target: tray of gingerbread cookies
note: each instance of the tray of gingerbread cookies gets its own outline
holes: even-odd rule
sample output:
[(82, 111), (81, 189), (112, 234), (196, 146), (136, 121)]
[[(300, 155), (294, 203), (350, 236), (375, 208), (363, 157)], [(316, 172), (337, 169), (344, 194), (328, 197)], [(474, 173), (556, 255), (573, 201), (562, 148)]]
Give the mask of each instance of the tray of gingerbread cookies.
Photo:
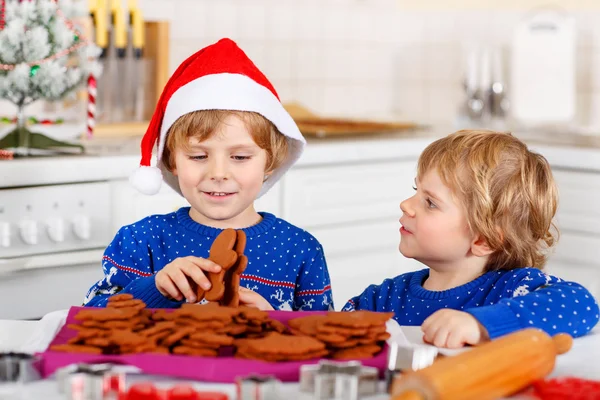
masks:
[(234, 382), (237, 377), (252, 373), (271, 375), (283, 381), (298, 381), (300, 365), (317, 363), (322, 359), (347, 360), (360, 360), (364, 366), (377, 367), (382, 375), (386, 365), (387, 355), (384, 349), (389, 335), (386, 331), (386, 323), (394, 314), (362, 311), (352, 312), (313, 312), (265, 311), (238, 305), (239, 276), (246, 266), (247, 260), (243, 253), (245, 242), (243, 231), (224, 230), (211, 246), (210, 259), (224, 267), (221, 273), (210, 274), (212, 289), (206, 292), (198, 289), (199, 299), (210, 300), (205, 304), (184, 304), (180, 309), (148, 309), (142, 300), (135, 299), (129, 294), (117, 294), (110, 297), (105, 308), (72, 307), (63, 326), (41, 358), (40, 371), (43, 376), (49, 376), (59, 368), (76, 363), (116, 363), (136, 366), (147, 374), (160, 375), (212, 382)]

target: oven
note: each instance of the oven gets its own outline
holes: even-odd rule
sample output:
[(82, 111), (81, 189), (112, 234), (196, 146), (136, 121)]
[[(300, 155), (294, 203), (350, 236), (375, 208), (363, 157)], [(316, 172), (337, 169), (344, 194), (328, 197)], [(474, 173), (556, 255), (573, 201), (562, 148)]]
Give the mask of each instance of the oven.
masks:
[(0, 319), (31, 319), (38, 318), (51, 311), (81, 304), (87, 289), (96, 281), (102, 277), (101, 260), (104, 249), (114, 234), (111, 222), (111, 186), (107, 181), (0, 188), (0, 305)]

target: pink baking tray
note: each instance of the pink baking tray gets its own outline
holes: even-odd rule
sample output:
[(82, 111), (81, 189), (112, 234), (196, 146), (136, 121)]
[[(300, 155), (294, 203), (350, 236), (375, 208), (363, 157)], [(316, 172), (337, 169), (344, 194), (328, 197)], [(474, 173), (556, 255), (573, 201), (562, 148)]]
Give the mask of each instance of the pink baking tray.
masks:
[[(42, 353), (39, 368), (43, 377), (51, 376), (58, 368), (76, 363), (114, 363), (134, 366), (140, 368), (145, 374), (158, 375), (209, 382), (232, 383), (239, 377), (247, 376), (251, 374), (270, 375), (275, 377), (284, 382), (297, 382), (299, 378), (299, 370), (301, 365), (318, 363), (319, 359), (296, 362), (267, 362), (234, 358), (230, 356), (207, 357), (151, 354), (109, 355), (103, 355), (67, 353), (47, 350)], [(82, 307), (72, 307), (69, 312), (66, 323), (57, 334), (51, 344), (63, 344), (76, 335), (77, 331), (67, 327), (67, 325), (80, 323), (73, 318)], [(318, 314), (323, 314), (327, 312), (305, 312), (271, 311), (269, 316), (286, 324), (288, 320), (302, 316)], [(385, 348), (375, 357), (359, 360), (364, 365), (378, 368), (382, 375), (387, 361), (387, 349)]]

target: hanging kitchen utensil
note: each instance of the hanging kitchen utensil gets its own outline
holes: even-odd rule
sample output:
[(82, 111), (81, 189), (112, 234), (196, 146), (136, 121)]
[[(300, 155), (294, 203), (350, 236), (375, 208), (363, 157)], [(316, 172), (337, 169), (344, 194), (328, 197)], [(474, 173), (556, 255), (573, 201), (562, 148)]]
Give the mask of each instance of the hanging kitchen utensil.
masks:
[(124, 120), (125, 114), (124, 110), (126, 100), (125, 96), (127, 84), (127, 77), (126, 73), (127, 67), (127, 62), (126, 58), (127, 52), (127, 30), (124, 12), (121, 0), (111, 0), (110, 6), (111, 22), (111, 43), (113, 47), (112, 55), (112, 59), (114, 75), (110, 82), (114, 85), (110, 92), (112, 108), (110, 114), (111, 118), (111, 122), (119, 122)]
[(526, 126), (549, 124), (565, 124), (571, 122), (575, 115), (576, 97), (576, 69), (575, 65), (576, 47), (576, 30), (574, 18), (564, 11), (556, 8), (542, 8), (533, 11), (523, 19), (514, 32), (512, 48), (511, 83), (510, 91), (512, 114), (516, 121)]
[(103, 122), (108, 121), (109, 97), (107, 92), (109, 83), (111, 78), (108, 69), (108, 49), (109, 45), (108, 30), (108, 22), (106, 4), (106, 0), (88, 0), (89, 4), (90, 14), (93, 20), (94, 36), (96, 44), (102, 50), (98, 60), (102, 65), (103, 72), (98, 80), (97, 85), (96, 112), (96, 120)]
[(145, 69), (144, 50), (145, 40), (144, 23), (141, 11), (137, 4), (137, 0), (128, 0), (129, 20), (130, 30), (131, 56), (129, 63), (128, 75), (130, 84), (128, 92), (130, 96), (127, 105), (132, 107), (131, 117), (129, 119), (136, 121), (140, 121), (144, 120), (144, 112), (145, 104), (144, 100), (145, 92)]

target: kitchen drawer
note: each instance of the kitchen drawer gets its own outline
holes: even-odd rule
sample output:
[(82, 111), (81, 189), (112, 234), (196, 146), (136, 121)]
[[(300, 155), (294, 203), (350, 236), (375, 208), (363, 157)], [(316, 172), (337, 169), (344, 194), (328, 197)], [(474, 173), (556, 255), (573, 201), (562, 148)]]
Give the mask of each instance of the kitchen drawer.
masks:
[(588, 266), (597, 269), (600, 273), (600, 235), (587, 234), (576, 232), (563, 231), (553, 253), (549, 256), (549, 261), (557, 261), (563, 263), (567, 263), (574, 266)]
[(283, 217), (291, 222), (304, 228), (311, 228), (325, 225), (375, 220), (388, 217), (398, 218), (400, 214), (399, 203), (412, 194), (412, 190), (416, 169), (416, 161), (406, 161), (345, 165), (329, 167), (294, 169), (286, 174), (283, 198)]
[(585, 232), (600, 234), (600, 197), (600, 174), (596, 173), (559, 170), (554, 170), (553, 173), (557, 183), (559, 191), (559, 208), (556, 219), (558, 227), (562, 230)]

